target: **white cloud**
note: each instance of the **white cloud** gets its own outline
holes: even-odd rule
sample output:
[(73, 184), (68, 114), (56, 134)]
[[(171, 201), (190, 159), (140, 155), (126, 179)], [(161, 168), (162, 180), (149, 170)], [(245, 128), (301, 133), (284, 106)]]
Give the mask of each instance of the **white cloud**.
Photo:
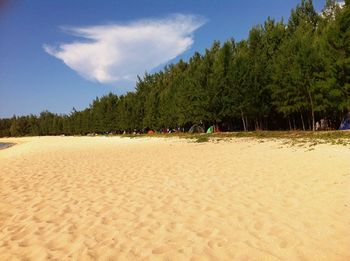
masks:
[(160, 65), (170, 61), (190, 48), (193, 43), (193, 32), (205, 23), (203, 18), (191, 15), (185, 15), (177, 14), (164, 19), (142, 20), (127, 24), (114, 24), (80, 27), (69, 27), (63, 28), (64, 31), (82, 39), (69, 43), (63, 43), (55, 47), (45, 44), (43, 46), (44, 50), (49, 54), (61, 60), (68, 66), (87, 79), (104, 83), (118, 82), (124, 80), (135, 80), (137, 75), (142, 75), (146, 71), (150, 71)]

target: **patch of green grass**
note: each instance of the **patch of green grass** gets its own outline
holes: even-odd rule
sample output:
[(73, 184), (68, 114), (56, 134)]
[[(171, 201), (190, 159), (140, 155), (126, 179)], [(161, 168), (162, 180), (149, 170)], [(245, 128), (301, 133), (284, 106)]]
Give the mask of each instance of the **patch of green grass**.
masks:
[(133, 139), (138, 138), (145, 137), (145, 135), (131, 134), (122, 134), (124, 135), (120, 135), (120, 137)]
[(225, 132), (209, 134), (201, 134), (179, 133), (163, 134), (159, 133), (151, 134), (153, 135), (143, 134), (139, 135), (129, 134), (120, 135), (121, 137), (136, 138), (148, 137), (163, 138), (175, 137), (185, 139), (191, 139), (198, 143), (207, 142), (211, 140), (215, 141), (226, 141), (237, 138), (250, 138), (257, 139), (258, 142), (264, 142), (268, 140), (278, 141), (279, 140), (283, 143), (281, 145), (303, 147), (312, 147), (321, 144), (328, 144), (350, 146), (350, 131), (323, 131), (319, 132), (305, 131), (255, 131), (253, 132)]
[(207, 136), (201, 136), (197, 137), (197, 138), (195, 142), (199, 143), (208, 142), (209, 141), (209, 137)]

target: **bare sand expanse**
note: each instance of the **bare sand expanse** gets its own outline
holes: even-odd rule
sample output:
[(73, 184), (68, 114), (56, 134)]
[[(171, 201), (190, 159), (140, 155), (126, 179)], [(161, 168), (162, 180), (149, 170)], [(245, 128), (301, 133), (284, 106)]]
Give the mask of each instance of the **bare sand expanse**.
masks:
[(139, 139), (96, 137), (43, 137), (1, 140), (20, 143), (0, 152), (0, 260), (328, 260), (350, 260), (350, 147), (320, 145), (310, 152), (305, 148), (281, 146), (281, 142), (268, 141), (260, 143), (251, 139), (237, 139), (227, 142), (197, 144), (187, 140), (147, 138)]

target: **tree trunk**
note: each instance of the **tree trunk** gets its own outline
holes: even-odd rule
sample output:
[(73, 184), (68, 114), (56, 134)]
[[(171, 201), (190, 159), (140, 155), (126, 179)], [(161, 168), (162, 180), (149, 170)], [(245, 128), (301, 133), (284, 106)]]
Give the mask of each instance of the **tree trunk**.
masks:
[(308, 93), (310, 102), (311, 109), (312, 125), (312, 130), (315, 131), (315, 120), (314, 109), (313, 100), (310, 92), (308, 88), (307, 89)]
[(303, 130), (304, 132), (305, 130), (305, 126), (303, 116), (301, 112), (300, 113), (301, 119)]
[(295, 117), (293, 115), (293, 130), (297, 130), (296, 129)]
[(243, 112), (241, 109), (241, 114), (243, 125), (244, 131), (247, 131), (246, 125)]
[(292, 127), (291, 122), (289, 116), (288, 119), (289, 126), (290, 132), (292, 129)]

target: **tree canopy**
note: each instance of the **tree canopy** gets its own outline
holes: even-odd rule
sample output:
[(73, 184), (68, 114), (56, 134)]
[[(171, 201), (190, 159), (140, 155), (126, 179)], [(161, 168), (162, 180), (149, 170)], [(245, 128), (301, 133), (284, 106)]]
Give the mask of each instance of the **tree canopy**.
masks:
[(216, 125), (225, 131), (246, 130), (281, 130), (292, 129), (315, 130), (316, 122), (325, 118), (333, 128), (337, 128), (342, 118), (350, 109), (350, 4), (348, 0), (342, 7), (334, 0), (327, 0), (324, 8), (320, 14), (315, 9), (311, 0), (303, 0), (293, 9), (287, 22), (267, 18), (264, 24), (255, 26), (251, 29), (247, 38), (237, 42), (233, 38), (221, 43), (217, 40), (202, 54), (196, 52), (186, 61), (181, 60), (177, 63), (168, 65), (161, 71), (151, 74), (147, 73), (137, 79), (135, 91), (118, 96), (112, 93), (93, 100), (89, 107), (81, 111), (74, 109), (67, 115), (60, 115), (45, 111), (38, 115), (23, 116), (0, 120), (0, 136), (6, 136), (76, 134), (98, 133), (170, 128), (188, 129), (192, 124), (201, 124), (205, 127)]

